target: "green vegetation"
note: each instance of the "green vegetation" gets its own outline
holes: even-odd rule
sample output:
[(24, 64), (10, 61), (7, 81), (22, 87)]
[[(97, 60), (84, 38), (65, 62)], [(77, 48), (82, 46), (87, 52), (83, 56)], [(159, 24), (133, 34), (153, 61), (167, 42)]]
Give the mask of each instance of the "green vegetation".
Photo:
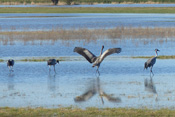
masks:
[(18, 61), (31, 62), (39, 62), (46, 61), (50, 59), (55, 59), (61, 61), (69, 61), (73, 60), (69, 57), (30, 57), (32, 58), (29, 57), (27, 58), (16, 60)]
[[(148, 2), (163, 3), (175, 3), (175, 1), (173, 0), (58, 0), (61, 2), (70, 3), (68, 2), (72, 3), (70, 2), (83, 3), (87, 3), (91, 4), (96, 3), (143, 3)], [(11, 2), (26, 3), (33, 3), (31, 2), (36, 3), (51, 3), (51, 0), (1, 0), (0, 2), (2, 3), (7, 2)]]
[[(170, 56), (166, 56), (162, 55), (164, 56), (159, 56), (156, 58), (161, 59), (175, 59), (175, 56), (171, 55)], [(147, 58), (147, 59), (155, 56), (136, 56), (131, 58)]]
[(54, 117), (58, 116), (71, 117), (69, 116), (78, 117), (82, 117), (89, 116), (87, 117), (98, 116), (106, 116), (110, 117), (117, 116), (126, 116), (135, 117), (142, 116), (140, 117), (155, 116), (175, 116), (175, 110), (166, 109), (154, 110), (148, 109), (144, 109), (120, 108), (108, 108), (100, 109), (92, 107), (84, 110), (82, 109), (70, 107), (64, 108), (49, 109), (43, 108), (16, 108), (2, 107), (4, 108), (0, 108), (0, 116), (3, 117), (11, 116), (26, 117), (42, 117), (40, 116), (49, 117)]
[[(73, 2), (82, 3), (87, 3), (91, 4), (96, 3), (175, 3), (175, 1), (173, 0), (73, 0)], [(65, 0), (61, 0), (59, 1), (63, 1)]]
[(3, 7), (5, 8), (0, 8), (0, 13), (175, 13), (175, 7), (170, 7), (166, 8), (162, 7), (147, 7), (149, 8), (143, 7), (136, 7), (138, 8), (126, 7), (122, 8), (116, 7), (98, 8), (89, 8), (83, 7), (85, 8), (80, 7), (72, 8), (68, 8), (52, 7), (23, 7), (25, 8), (18, 7), (12, 8), (14, 7)]
[(1, 59), (0, 58), (0, 62), (3, 62), (5, 60)]
[[(19, 59), (19, 58), (15, 60), (15, 58), (13, 59), (17, 62), (45, 62), (50, 59), (55, 59), (61, 61), (84, 61), (85, 59), (83, 57), (79, 56), (65, 56), (63, 57), (31, 57), (23, 58)], [(152, 57), (155, 57), (153, 56), (135, 56), (129, 57), (123, 56), (111, 57), (113, 56), (107, 58), (109, 59), (111, 58), (113, 60), (120, 58), (131, 58), (135, 59), (139, 58), (148, 59)], [(175, 56), (173, 55), (169, 56), (158, 56), (158, 59), (175, 59)], [(0, 59), (0, 62), (5, 62), (8, 60), (2, 59)]]

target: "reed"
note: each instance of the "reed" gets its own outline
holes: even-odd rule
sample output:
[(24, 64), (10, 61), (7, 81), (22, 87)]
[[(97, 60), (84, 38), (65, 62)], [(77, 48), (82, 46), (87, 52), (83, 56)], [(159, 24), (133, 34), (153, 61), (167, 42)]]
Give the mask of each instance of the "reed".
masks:
[(165, 42), (169, 39), (173, 39), (175, 36), (175, 28), (173, 27), (166, 28), (162, 27), (148, 28), (150, 27), (145, 28), (141, 27), (115, 27), (117, 28), (109, 29), (86, 29), (88, 28), (80, 29), (72, 29), (68, 30), (61, 28), (56, 28), (49, 31), (16, 31), (14, 30), (10, 32), (6, 32), (0, 31), (0, 36), (1, 36), (0, 40), (0, 44), (7, 45), (12, 45), (16, 44), (14, 43), (19, 41), (24, 43), (24, 45), (29, 44), (35, 44), (36, 40), (37, 42), (38, 40), (41, 45), (46, 41), (46, 43), (54, 44), (56, 41), (61, 40), (64, 44), (65, 42), (70, 43), (69, 41), (74, 42), (72, 41), (77, 41), (84, 40), (85, 43), (94, 42), (95, 42), (99, 39), (109, 39), (113, 42), (117, 42), (121, 40), (130, 39), (134, 40), (135, 39), (144, 39), (144, 43), (145, 45), (149, 42), (157, 40), (161, 43)]

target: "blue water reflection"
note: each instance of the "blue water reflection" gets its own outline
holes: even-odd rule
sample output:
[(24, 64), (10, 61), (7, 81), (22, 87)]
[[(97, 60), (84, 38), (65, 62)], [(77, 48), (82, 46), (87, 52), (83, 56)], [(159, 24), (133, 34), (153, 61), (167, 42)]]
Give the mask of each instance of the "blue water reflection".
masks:
[(3, 45), (2, 43), (0, 50), (1, 55), (1, 59), (7, 59), (11, 58), (18, 59), (22, 57), (28, 58), (33, 57), (43, 57), (58, 56), (56, 57), (65, 56), (76, 56), (81, 57), (77, 53), (73, 52), (74, 47), (78, 46), (86, 48), (93, 52), (95, 55), (99, 55), (100, 53), (101, 46), (104, 45), (104, 50), (111, 48), (117, 47), (121, 47), (122, 48), (122, 52), (118, 54), (111, 55), (117, 57), (121, 56), (125, 56), (129, 57), (134, 56), (155, 56), (155, 51), (154, 53), (155, 48), (158, 48), (162, 51), (158, 54), (161, 55), (175, 55), (174, 48), (175, 50), (175, 44), (174, 40), (163, 40), (159, 39), (155, 40), (143, 39), (114, 40), (110, 40), (106, 39), (107, 40), (98, 40), (94, 43), (95, 42), (86, 42), (85, 40), (75, 41), (55, 41), (53, 44), (48, 41), (43, 41), (41, 46), (41, 43), (37, 41), (33, 43), (35, 44), (25, 44), (22, 42), (15, 42), (14, 45)]
[[(174, 98), (173, 93), (175, 89), (174, 83), (174, 69), (170, 69), (175, 66), (172, 64), (173, 60), (158, 60), (154, 67), (154, 71), (155, 75), (150, 82), (149, 70), (145, 71), (143, 69), (145, 59), (121, 59), (109, 61), (107, 60), (103, 61), (100, 70), (101, 74), (100, 78), (96, 77), (96, 69), (92, 68), (87, 61), (70, 61), (60, 62), (60, 64), (56, 66), (57, 73), (51, 72), (49, 75), (49, 69), (46, 62), (16, 62), (13, 74), (9, 74), (9, 70), (6, 66), (6, 63), (0, 63), (0, 70), (4, 72), (0, 72), (0, 104), (2, 108), (7, 106), (12, 107), (37, 107), (56, 108), (61, 106), (64, 107), (71, 106), (71, 105), (82, 108), (91, 107), (97, 107), (101, 108), (106, 107), (125, 107), (140, 108), (144, 107), (153, 108), (174, 108)], [(91, 88), (92, 90), (95, 86), (96, 92), (92, 97), (85, 101), (78, 103), (74, 101), (75, 97), (80, 96), (85, 92), (88, 92)], [(145, 79), (147, 79), (147, 84), (153, 84), (154, 88), (156, 85), (156, 92), (158, 95), (158, 100), (156, 100), (156, 94), (144, 89), (149, 87), (145, 87)]]

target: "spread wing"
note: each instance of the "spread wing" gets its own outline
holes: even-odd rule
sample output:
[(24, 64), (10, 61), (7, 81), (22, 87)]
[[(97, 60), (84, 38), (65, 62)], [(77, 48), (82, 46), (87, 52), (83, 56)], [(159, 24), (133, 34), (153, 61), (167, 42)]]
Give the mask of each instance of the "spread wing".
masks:
[(74, 50), (74, 52), (76, 52), (83, 56), (91, 63), (92, 63), (96, 60), (96, 56), (88, 50), (84, 48), (79, 47), (75, 47)]
[(113, 48), (106, 50), (101, 56), (100, 58), (102, 62), (103, 61), (105, 57), (114, 53), (120, 53), (121, 52), (121, 48)]

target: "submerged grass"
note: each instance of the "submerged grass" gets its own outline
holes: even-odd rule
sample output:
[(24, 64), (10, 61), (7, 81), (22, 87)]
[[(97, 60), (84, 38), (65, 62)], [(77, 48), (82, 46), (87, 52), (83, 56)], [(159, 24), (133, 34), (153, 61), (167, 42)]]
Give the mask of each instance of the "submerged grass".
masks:
[[(63, 57), (30, 57), (18, 59), (20, 58), (17, 59), (13, 58), (16, 62), (42, 62), (46, 61), (50, 59), (55, 59), (61, 61), (84, 61), (85, 59), (83, 57), (79, 56), (65, 56)], [(135, 56), (129, 57), (123, 56), (111, 57), (113, 56), (109, 57), (108, 56), (108, 60), (116, 60), (120, 58), (131, 58), (135, 59), (139, 58), (148, 59), (152, 57), (155, 57), (153, 56)], [(158, 59), (175, 59), (175, 56), (158, 56)], [(4, 62), (8, 60), (5, 59), (0, 59), (0, 62)]]
[[(169, 56), (159, 56), (156, 58), (161, 59), (175, 59), (175, 56), (171, 55)], [(150, 58), (155, 56), (136, 56), (134, 57), (130, 57), (133, 58)]]
[(77, 117), (86, 116), (90, 117), (88, 116), (140, 116), (144, 117), (151, 116), (175, 116), (175, 110), (165, 109), (156, 110), (148, 109), (142, 109), (124, 108), (106, 108), (102, 109), (94, 108), (95, 107), (88, 108), (84, 110), (82, 109), (69, 107), (65, 108), (48, 109), (44, 108), (16, 108), (2, 107), (4, 108), (0, 108), (0, 115), (1, 117), (12, 116), (24, 117), (25, 116), (35, 117), (42, 116), (75, 116)]
[(86, 7), (72, 7), (68, 8), (60, 7), (14, 7), (16, 8), (10, 7), (2, 7), (4, 8), (0, 8), (0, 13), (175, 13), (175, 7), (166, 7), (168, 8), (162, 7), (130, 7), (121, 7), (123, 8), (117, 7), (105, 7), (107, 8), (94, 7), (90, 8)]

